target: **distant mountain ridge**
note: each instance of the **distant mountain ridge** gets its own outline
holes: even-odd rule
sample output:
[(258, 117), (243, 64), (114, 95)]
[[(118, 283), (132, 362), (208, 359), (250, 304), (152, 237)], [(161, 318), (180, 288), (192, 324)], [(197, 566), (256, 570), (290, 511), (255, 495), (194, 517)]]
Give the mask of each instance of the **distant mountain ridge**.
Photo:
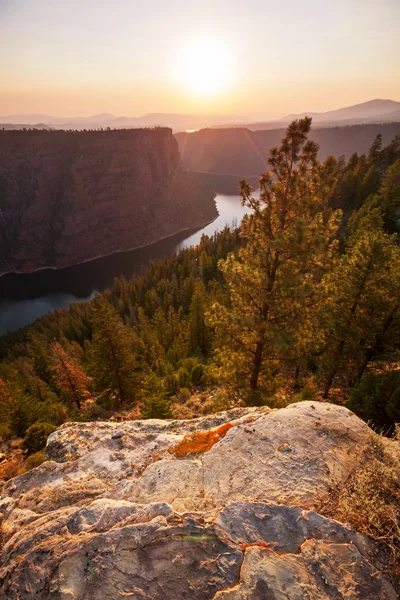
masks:
[(163, 126), (172, 128), (175, 133), (188, 130), (194, 130), (208, 128), (245, 127), (253, 131), (279, 128), (285, 126), (294, 119), (307, 115), (313, 117), (313, 127), (342, 126), (369, 123), (377, 123), (400, 122), (400, 102), (388, 99), (375, 99), (350, 106), (324, 112), (317, 112), (311, 111), (287, 115), (279, 119), (253, 122), (246, 117), (233, 115), (205, 115), (170, 113), (151, 113), (136, 117), (118, 116), (108, 113), (102, 113), (85, 117), (56, 117), (39, 114), (15, 115), (0, 117), (0, 124), (9, 125), (24, 123), (32, 126), (38, 123), (46, 125), (56, 129), (95, 129), (108, 127), (115, 129)]
[(12, 125), (21, 123), (25, 123), (32, 126), (38, 123), (43, 123), (55, 129), (92, 129), (105, 128), (109, 127), (113, 129), (134, 128), (152, 127), (157, 126), (169, 127), (176, 131), (196, 129), (219, 126), (221, 122), (226, 124), (231, 123), (239, 123), (247, 120), (246, 118), (233, 115), (224, 116), (218, 115), (191, 115), (168, 113), (151, 113), (137, 117), (116, 116), (108, 113), (102, 113), (86, 117), (56, 117), (36, 114), (0, 116), (0, 123), (6, 125)]
[[(290, 114), (276, 120), (271, 120), (243, 123), (240, 125), (252, 131), (269, 130), (280, 128), (286, 128), (291, 121), (308, 116), (313, 118), (313, 128), (326, 127), (343, 127), (351, 125), (356, 125), (400, 122), (400, 102), (382, 99), (375, 99), (366, 102), (338, 109), (322, 112), (307, 111), (300, 113), (296, 113)], [(237, 127), (237, 123), (232, 123), (231, 127)]]
[(341, 120), (367, 118), (381, 117), (400, 110), (400, 103), (392, 100), (380, 99), (375, 99), (366, 102), (346, 107), (325, 112), (306, 112), (299, 114), (291, 114), (279, 120), (282, 121), (290, 121), (294, 119), (303, 117), (307, 115), (313, 117), (313, 122), (324, 121)]

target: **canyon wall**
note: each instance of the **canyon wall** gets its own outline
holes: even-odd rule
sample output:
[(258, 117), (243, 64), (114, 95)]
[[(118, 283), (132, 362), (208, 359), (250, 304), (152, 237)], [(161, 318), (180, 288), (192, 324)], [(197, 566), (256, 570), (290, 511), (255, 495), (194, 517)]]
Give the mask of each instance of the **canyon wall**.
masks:
[(187, 228), (199, 228), (217, 216), (212, 192), (186, 172), (180, 159), (177, 142), (168, 128), (100, 131), (0, 131), (0, 274), (10, 271), (27, 272), (46, 267), (61, 267), (86, 261), (96, 257), (149, 244)]
[[(263, 172), (269, 169), (268, 160), (271, 148), (278, 146), (285, 135), (285, 129), (251, 131), (245, 128), (227, 128), (225, 129), (204, 129), (189, 133), (179, 133), (175, 136), (178, 142), (184, 166), (191, 171), (212, 173), (215, 179), (216, 174), (223, 174), (234, 175), (237, 180), (242, 178), (257, 177)], [(318, 128), (312, 130), (309, 137), (320, 145), (319, 159), (324, 160), (331, 154), (338, 156), (344, 155), (348, 160), (355, 151), (359, 154), (367, 153), (377, 134), (381, 133), (384, 146), (390, 143), (394, 136), (400, 134), (400, 123), (391, 123), (387, 124), (371, 124), (342, 127)], [(216, 192), (229, 193), (233, 185), (224, 179), (219, 179), (214, 183)]]

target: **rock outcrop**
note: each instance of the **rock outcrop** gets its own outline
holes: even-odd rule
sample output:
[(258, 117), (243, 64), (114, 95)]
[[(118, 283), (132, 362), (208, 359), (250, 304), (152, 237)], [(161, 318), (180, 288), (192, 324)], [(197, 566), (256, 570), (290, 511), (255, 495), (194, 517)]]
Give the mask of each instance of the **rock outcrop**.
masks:
[(182, 165), (176, 141), (169, 128), (101, 131), (0, 131), (0, 274), (9, 271), (27, 272), (46, 267), (61, 267), (79, 263), (101, 256), (150, 244), (187, 228), (199, 228), (217, 216), (213, 194), (187, 173)]
[(333, 483), (345, 479), (357, 463), (359, 450), (370, 434), (367, 426), (346, 408), (323, 403), (302, 402), (277, 411), (266, 408), (240, 409), (188, 421), (147, 421), (65, 424), (48, 438), (46, 463), (6, 483), (1, 491), (0, 510), (4, 516), (0, 596), (10, 600), (34, 598), (71, 600), (78, 599), (126, 598), (164, 600), (198, 599), (233, 600), (394, 600), (397, 596), (391, 585), (371, 565), (372, 542), (346, 525), (320, 516), (317, 511)]

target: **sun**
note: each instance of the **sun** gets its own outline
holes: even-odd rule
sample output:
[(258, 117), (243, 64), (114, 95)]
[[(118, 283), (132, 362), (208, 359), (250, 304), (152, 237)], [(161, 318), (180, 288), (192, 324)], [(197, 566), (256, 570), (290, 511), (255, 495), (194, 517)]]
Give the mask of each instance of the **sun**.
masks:
[(214, 96), (228, 90), (233, 81), (233, 70), (232, 57), (227, 47), (220, 43), (209, 40), (204, 40), (193, 43), (184, 49), (178, 59), (176, 67), (176, 75), (179, 82), (185, 89), (193, 94), (205, 97)]

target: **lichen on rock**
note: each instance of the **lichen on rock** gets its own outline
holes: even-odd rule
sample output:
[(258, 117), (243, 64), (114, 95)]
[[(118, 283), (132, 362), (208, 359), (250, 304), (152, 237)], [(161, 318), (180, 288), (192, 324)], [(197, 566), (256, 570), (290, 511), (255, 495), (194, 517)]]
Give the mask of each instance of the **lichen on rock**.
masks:
[(169, 452), (177, 457), (193, 456), (194, 455), (203, 454), (208, 451), (218, 442), (225, 437), (227, 433), (232, 427), (232, 423), (227, 423), (222, 425), (215, 430), (200, 432), (196, 432), (185, 435), (183, 439), (177, 444), (169, 449)]

